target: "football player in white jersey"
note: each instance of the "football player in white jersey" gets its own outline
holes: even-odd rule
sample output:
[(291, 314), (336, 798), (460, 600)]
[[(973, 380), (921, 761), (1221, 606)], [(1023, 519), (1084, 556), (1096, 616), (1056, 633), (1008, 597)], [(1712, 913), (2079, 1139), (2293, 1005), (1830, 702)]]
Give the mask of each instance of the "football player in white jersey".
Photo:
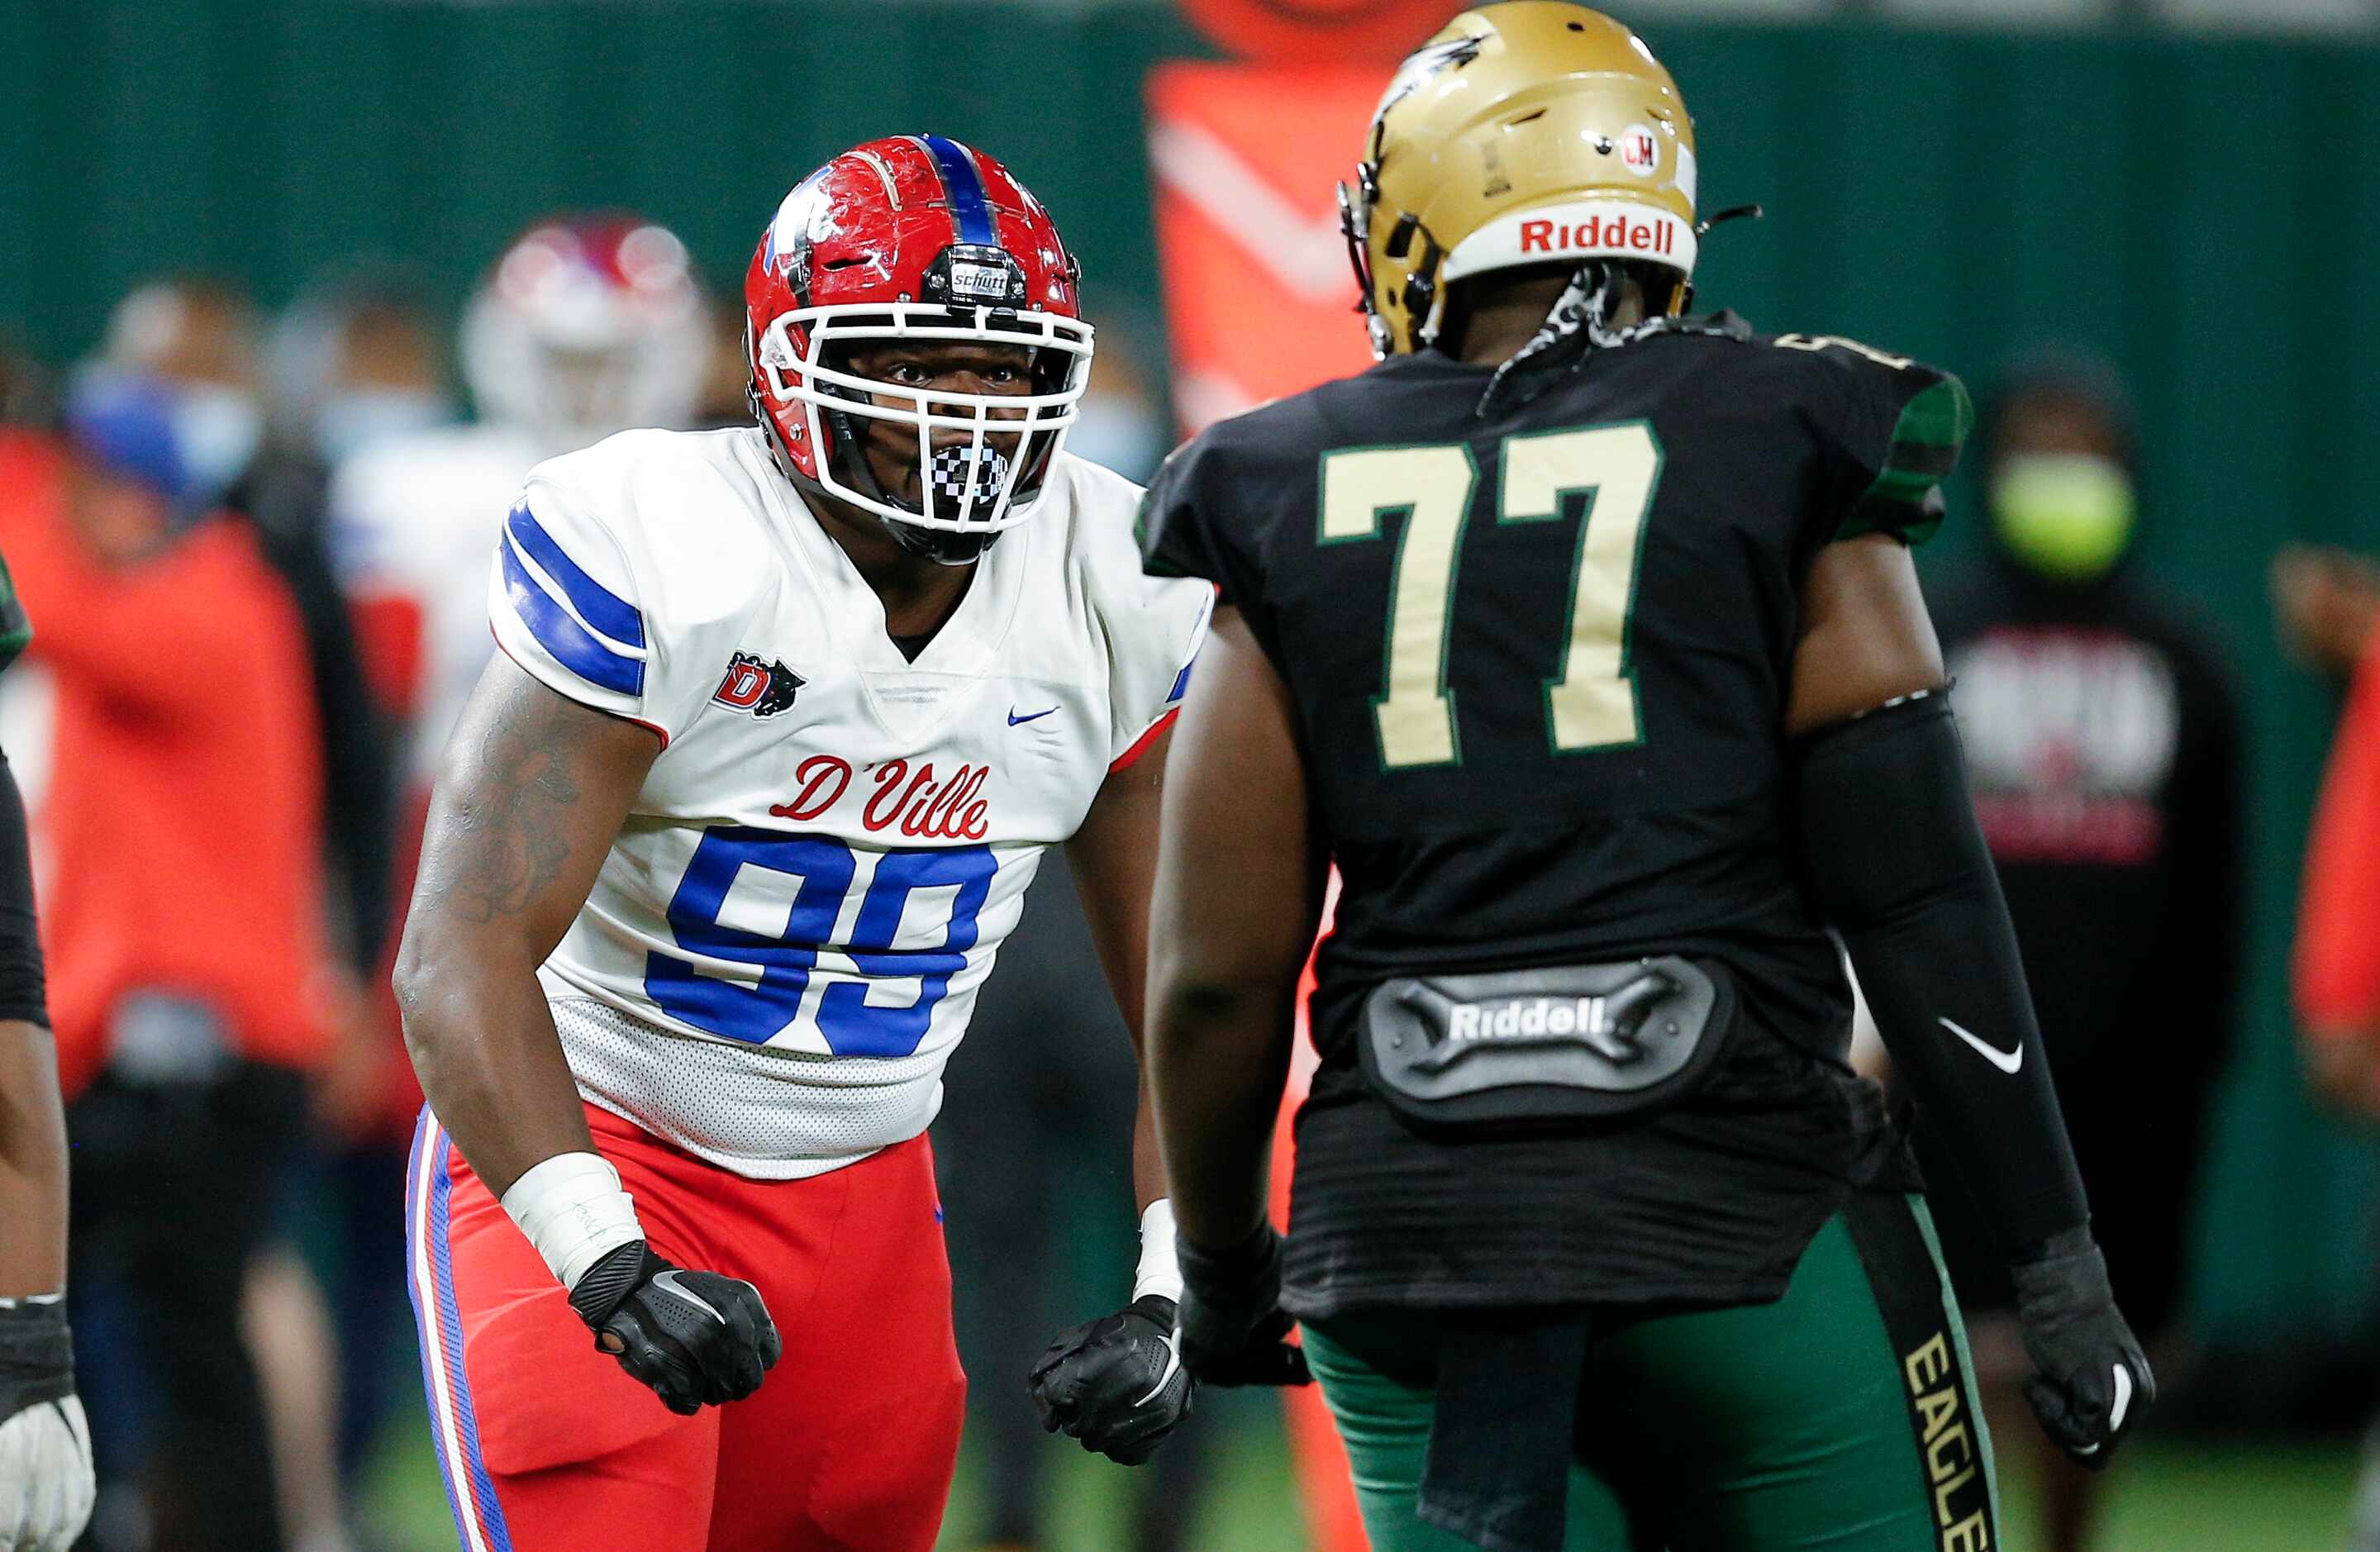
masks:
[[(940, 1076), (1046, 845), (1065, 841), (1113, 989), (1137, 1026), (1163, 743), (1205, 626), (1211, 588), (1142, 576), (1132, 540), (1137, 488), (1059, 450), (1091, 362), (1075, 263), (1041, 205), (989, 156), (934, 135), (875, 140), (835, 158), (792, 190), (763, 236), (746, 281), (756, 427), (701, 433), (632, 431), (535, 468), (504, 522), (489, 595), (499, 646), (443, 759), (397, 977), (408, 1044), (428, 1095), (408, 1199), (411, 1272), (438, 1445), (466, 1548), (927, 1548), (933, 1543), (955, 1457), (963, 1399), (927, 1130), (941, 1101)], [(1190, 1389), (1171, 1351), (1172, 1227), (1145, 1110), (1134, 1159), (1145, 1248), (1133, 1306), (1063, 1337), (1032, 1378), (1046, 1419), (1119, 1460), (1142, 1460), (1187, 1409)]]
[(337, 466), (328, 501), (331, 543), (337, 570), (383, 684), (408, 722), (405, 770), (409, 795), (425, 794), (452, 729), (491, 654), (483, 589), (489, 550), (530, 467), (631, 427), (683, 425), (690, 419), (711, 352), (707, 311), (679, 237), (642, 217), (565, 215), (539, 223), (508, 246), (471, 300), (462, 327), (461, 356), (480, 419), (377, 440)]

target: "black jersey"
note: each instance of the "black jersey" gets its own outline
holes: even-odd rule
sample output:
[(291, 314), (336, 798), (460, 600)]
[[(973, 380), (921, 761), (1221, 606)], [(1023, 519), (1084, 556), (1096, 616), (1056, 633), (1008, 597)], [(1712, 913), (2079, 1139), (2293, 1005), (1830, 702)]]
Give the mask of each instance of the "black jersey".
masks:
[[(1244, 617), (1293, 692), (1318, 814), (1344, 885), (1312, 1013), (1322, 1066), (1303, 1116), (1287, 1275), (1289, 1307), (1310, 1316), (1361, 1304), (1774, 1297), (1811, 1234), (1884, 1151), (1880, 1104), (1841, 1064), (1850, 1005), (1839, 958), (1796, 873), (1786, 820), (1784, 719), (1803, 574), (1821, 545), (1864, 531), (1927, 535), (1971, 413), (1956, 378), (1848, 341), (1754, 333), (1726, 314), (1601, 350), (1524, 405), (1481, 415), (1489, 372), (1431, 352), (1404, 357), (1213, 427), (1168, 461), (1143, 509), (1149, 569), (1211, 579)], [(1361, 1000), (1384, 977), (1612, 962), (1668, 952), (1718, 960), (1738, 982), (1741, 1029), (1706, 1084), (1657, 1118), (1585, 1137), (1449, 1144), (1407, 1134), (1364, 1087), (1353, 1045)]]

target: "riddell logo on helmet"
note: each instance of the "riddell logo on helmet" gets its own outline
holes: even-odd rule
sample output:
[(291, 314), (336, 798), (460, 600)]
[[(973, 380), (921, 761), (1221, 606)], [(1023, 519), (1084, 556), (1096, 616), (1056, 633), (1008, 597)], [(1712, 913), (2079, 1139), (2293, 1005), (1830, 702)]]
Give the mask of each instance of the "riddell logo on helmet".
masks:
[(1599, 249), (1630, 251), (1664, 256), (1673, 253), (1674, 233), (1670, 222), (1632, 222), (1623, 216), (1595, 216), (1574, 223), (1540, 219), (1522, 222), (1520, 228), (1520, 249), (1523, 254), (1538, 253), (1555, 254)]

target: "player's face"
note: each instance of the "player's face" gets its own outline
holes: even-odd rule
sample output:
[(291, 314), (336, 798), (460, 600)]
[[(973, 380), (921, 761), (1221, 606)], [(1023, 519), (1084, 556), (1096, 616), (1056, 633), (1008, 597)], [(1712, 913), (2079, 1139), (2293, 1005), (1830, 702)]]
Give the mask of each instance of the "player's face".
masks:
[[(896, 342), (853, 355), (849, 370), (913, 392), (1021, 398), (1035, 392), (1028, 347), (958, 341)], [(924, 499), (917, 431), (912, 423), (855, 416), (863, 438), (862, 452), (881, 491), (913, 507)], [(953, 426), (930, 432), (931, 447), (965, 446), (972, 440), (969, 431)], [(1015, 457), (1019, 436), (995, 434), (987, 439), (992, 448), (1008, 457)], [(916, 402), (904, 394), (872, 394), (875, 403), (891, 408), (913, 409)], [(965, 416), (973, 411), (964, 405), (928, 399), (929, 413)], [(994, 418), (1022, 419), (1025, 410), (993, 410)]]

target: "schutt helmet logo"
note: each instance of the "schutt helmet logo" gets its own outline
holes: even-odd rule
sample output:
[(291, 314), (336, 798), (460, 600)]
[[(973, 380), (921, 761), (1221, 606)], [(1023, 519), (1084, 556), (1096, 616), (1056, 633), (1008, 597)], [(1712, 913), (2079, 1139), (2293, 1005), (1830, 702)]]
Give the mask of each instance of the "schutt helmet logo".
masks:
[(716, 703), (761, 718), (771, 717), (792, 707), (805, 681), (779, 661), (765, 661), (753, 654), (739, 652), (735, 654), (726, 673), (713, 698)]

